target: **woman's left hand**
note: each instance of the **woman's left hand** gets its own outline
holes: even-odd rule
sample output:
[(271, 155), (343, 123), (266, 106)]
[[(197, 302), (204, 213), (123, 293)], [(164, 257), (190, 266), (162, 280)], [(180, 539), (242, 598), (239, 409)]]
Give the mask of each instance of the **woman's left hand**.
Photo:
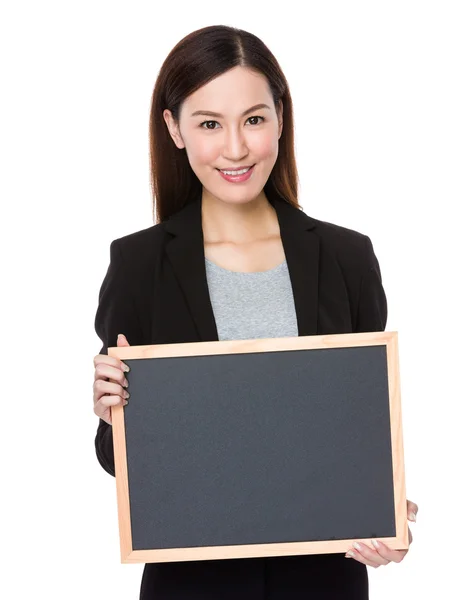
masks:
[[(391, 562), (400, 563), (408, 552), (408, 549), (404, 550), (392, 550), (384, 543), (376, 540), (372, 540), (373, 546), (377, 546), (375, 550), (366, 545), (358, 542), (354, 543), (354, 548), (351, 548), (345, 555), (346, 558), (353, 558), (366, 565), (376, 568), (382, 565), (386, 565)], [(418, 506), (407, 499), (407, 512), (408, 520), (415, 522), (418, 510)], [(413, 537), (409, 527), (408, 526), (409, 543), (412, 543)]]

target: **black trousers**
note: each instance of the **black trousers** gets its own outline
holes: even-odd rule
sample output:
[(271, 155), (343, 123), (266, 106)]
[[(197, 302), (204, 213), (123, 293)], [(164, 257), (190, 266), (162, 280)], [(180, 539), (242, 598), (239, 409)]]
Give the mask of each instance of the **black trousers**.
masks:
[(145, 565), (140, 592), (140, 600), (369, 600), (367, 567), (354, 559), (345, 558), (343, 554), (306, 555), (295, 556), (175, 562), (171, 563), (149, 563)]

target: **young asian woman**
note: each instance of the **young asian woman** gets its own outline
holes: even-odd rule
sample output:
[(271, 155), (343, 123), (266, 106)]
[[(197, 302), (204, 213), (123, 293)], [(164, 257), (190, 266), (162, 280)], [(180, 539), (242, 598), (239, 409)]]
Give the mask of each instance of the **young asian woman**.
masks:
[[(151, 177), (157, 224), (111, 241), (109, 266), (100, 290), (94, 327), (104, 346), (95, 358), (94, 411), (99, 420), (95, 441), (97, 459), (106, 471), (115, 476), (111, 418), (111, 405), (128, 402), (123, 362), (107, 355), (108, 346), (157, 344), (385, 330), (387, 318), (387, 304), (379, 264), (368, 235), (308, 216), (299, 205), (292, 102), (288, 84), (275, 57), (261, 40), (249, 32), (226, 26), (210, 26), (190, 33), (173, 48), (162, 65), (153, 91), (150, 119)], [(140, 593), (141, 600), (206, 599), (236, 600), (369, 599), (367, 565), (374, 568), (403, 560), (408, 551), (396, 551), (373, 539), (371, 544), (360, 544), (348, 553), (145, 564)], [(415, 521), (418, 505), (407, 500), (408, 518)]]

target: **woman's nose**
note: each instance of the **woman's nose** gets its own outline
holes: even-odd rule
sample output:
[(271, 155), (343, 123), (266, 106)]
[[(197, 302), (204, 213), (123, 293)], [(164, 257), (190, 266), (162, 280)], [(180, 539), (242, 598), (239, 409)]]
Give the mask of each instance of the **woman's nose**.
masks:
[(223, 150), (223, 155), (226, 159), (236, 161), (245, 157), (248, 153), (248, 151), (244, 134), (239, 128), (230, 128), (225, 135)]

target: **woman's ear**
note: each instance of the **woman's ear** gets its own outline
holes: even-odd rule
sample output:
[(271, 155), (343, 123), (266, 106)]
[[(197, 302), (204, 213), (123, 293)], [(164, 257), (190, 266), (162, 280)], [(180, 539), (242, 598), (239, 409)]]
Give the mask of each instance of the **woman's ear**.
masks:
[(277, 111), (279, 127), (278, 125), (278, 139), (280, 139), (283, 129), (283, 103), (281, 99), (280, 99), (278, 103)]
[(182, 137), (180, 133), (179, 125), (168, 108), (163, 111), (163, 117), (167, 125), (170, 134), (173, 140), (177, 147), (177, 148), (182, 149), (186, 147), (183, 141)]

